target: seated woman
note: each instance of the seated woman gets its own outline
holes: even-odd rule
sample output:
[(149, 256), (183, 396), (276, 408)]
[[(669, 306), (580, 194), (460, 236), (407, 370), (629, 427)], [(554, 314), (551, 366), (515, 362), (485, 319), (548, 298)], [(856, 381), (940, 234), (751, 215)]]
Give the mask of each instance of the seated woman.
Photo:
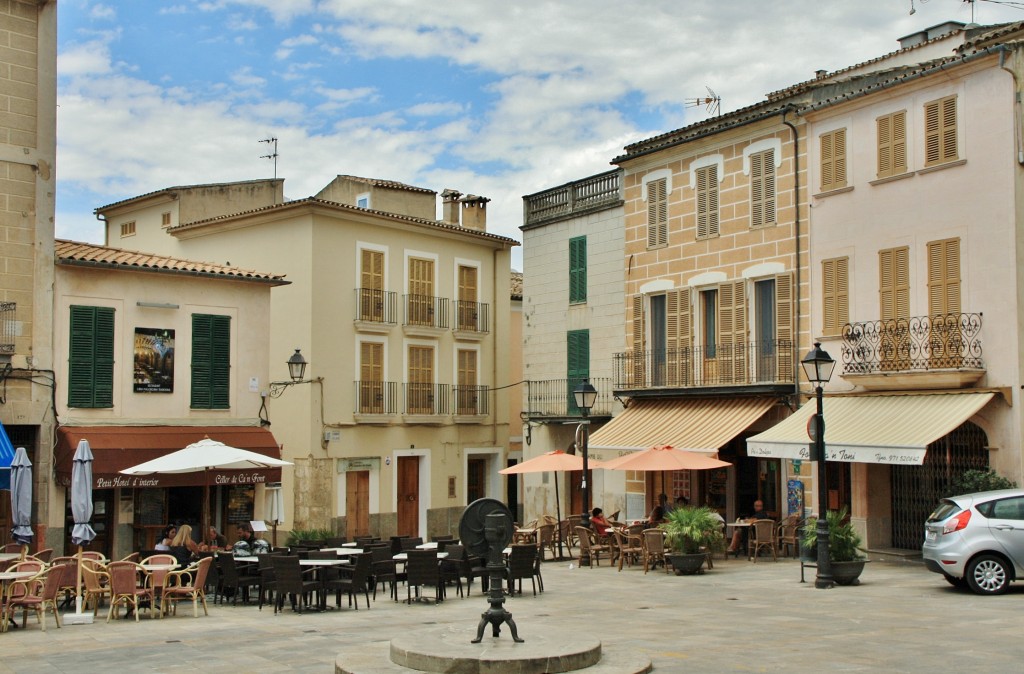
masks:
[(665, 522), (664, 509), (659, 505), (653, 508), (648, 518), (648, 525), (651, 527), (656, 527)]
[(155, 550), (164, 551), (169, 551), (172, 542), (177, 532), (176, 526), (172, 525), (168, 525), (164, 530), (160, 539), (154, 547)]
[(602, 508), (595, 507), (592, 512), (590, 520), (591, 526), (597, 535), (601, 537), (606, 536), (611, 525), (604, 516)]
[(170, 553), (174, 555), (181, 567), (187, 566), (195, 553), (199, 552), (199, 545), (193, 540), (191, 535), (192, 529), (189, 525), (182, 525), (178, 530), (170, 546)]

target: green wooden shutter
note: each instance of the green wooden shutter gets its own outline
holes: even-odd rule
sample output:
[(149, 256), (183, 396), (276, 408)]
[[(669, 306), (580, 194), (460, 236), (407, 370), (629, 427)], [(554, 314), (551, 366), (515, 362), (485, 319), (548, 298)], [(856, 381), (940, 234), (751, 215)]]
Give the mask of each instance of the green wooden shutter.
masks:
[(570, 238), (569, 245), (570, 268), (569, 272), (570, 303), (576, 303), (587, 302), (587, 243), (586, 236)]
[(69, 372), (68, 407), (87, 408), (108, 408), (113, 406), (114, 334), (114, 309), (105, 307), (70, 306)]
[(567, 369), (568, 407), (570, 415), (580, 412), (576, 406), (573, 391), (584, 378), (589, 378), (589, 330), (576, 330), (567, 332)]
[(197, 409), (226, 409), (230, 407), (230, 316), (193, 314), (191, 407)]

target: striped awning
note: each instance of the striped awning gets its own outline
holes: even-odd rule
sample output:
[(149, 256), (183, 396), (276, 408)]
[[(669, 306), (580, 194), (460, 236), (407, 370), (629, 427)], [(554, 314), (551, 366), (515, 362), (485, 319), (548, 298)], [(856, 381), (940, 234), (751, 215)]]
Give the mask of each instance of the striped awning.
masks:
[[(889, 394), (825, 397), (823, 401), (824, 438), (828, 461), (918, 465), (923, 463), (928, 445), (949, 433), (984, 407), (995, 394), (991, 392), (946, 392), (942, 393)], [(810, 419), (816, 412), (816, 401), (811, 400), (790, 416), (775, 426), (746, 440), (748, 456), (796, 459), (809, 459), (810, 441), (807, 431)]]
[(713, 454), (756, 421), (775, 404), (774, 398), (758, 397), (734, 397), (730, 398), (712, 398), (633, 400), (627, 409), (591, 435), (587, 444), (591, 449), (640, 450), (657, 445), (667, 445), (684, 450)]

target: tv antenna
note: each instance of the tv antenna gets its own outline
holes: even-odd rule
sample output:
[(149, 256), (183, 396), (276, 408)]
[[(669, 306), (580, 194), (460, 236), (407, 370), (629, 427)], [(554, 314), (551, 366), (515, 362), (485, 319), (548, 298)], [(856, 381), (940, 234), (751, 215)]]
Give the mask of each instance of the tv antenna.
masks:
[(714, 116), (720, 116), (720, 111), (721, 97), (716, 94), (713, 90), (706, 86), (706, 89), (708, 93), (708, 97), (701, 97), (690, 99), (685, 99), (686, 107), (696, 107), (701, 105), (705, 106), (708, 113)]
[(274, 136), (269, 138), (257, 141), (261, 143), (273, 144), (273, 151), (269, 154), (260, 156), (260, 158), (265, 158), (273, 160), (274, 168), (274, 179), (277, 180), (277, 164), (278, 154), (277, 147), (278, 139)]

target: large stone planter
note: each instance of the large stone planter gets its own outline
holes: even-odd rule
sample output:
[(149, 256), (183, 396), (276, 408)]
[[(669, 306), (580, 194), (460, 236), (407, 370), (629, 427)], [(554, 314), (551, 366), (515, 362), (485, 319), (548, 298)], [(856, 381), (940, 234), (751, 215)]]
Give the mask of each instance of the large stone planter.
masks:
[(705, 553), (692, 554), (672, 553), (668, 553), (666, 558), (673, 568), (676, 575), (691, 575), (703, 573), (703, 565), (707, 558)]
[(848, 586), (859, 585), (859, 578), (868, 560), (857, 560), (831, 563), (831, 569), (834, 582), (838, 585)]

